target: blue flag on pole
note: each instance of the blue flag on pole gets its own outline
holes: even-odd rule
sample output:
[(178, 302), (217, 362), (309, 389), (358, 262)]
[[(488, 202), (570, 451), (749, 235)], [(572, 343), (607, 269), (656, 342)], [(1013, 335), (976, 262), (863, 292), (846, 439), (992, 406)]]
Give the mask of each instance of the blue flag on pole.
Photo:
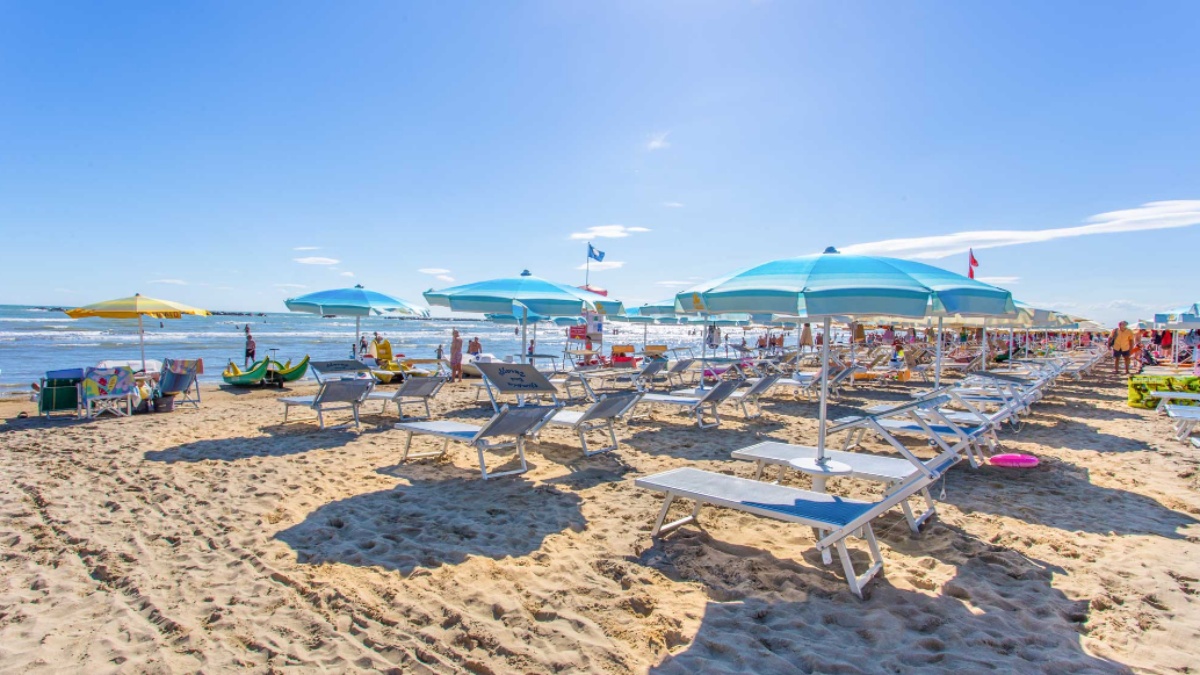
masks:
[(594, 246), (589, 243), (588, 246), (588, 257), (602, 263), (605, 253), (594, 248)]

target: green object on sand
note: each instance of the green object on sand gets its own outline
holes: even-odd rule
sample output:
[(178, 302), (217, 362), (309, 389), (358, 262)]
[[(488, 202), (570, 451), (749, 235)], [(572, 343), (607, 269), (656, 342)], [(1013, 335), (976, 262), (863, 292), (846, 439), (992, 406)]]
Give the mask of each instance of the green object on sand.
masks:
[(260, 384), (267, 375), (272, 361), (267, 358), (252, 364), (248, 371), (242, 371), (232, 361), (222, 374), (224, 383), (235, 386), (252, 386)]

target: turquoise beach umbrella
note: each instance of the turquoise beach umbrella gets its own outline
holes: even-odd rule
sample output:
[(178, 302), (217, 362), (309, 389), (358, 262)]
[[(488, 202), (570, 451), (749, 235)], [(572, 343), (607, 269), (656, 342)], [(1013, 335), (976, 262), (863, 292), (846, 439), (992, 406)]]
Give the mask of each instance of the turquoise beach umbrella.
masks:
[[(579, 316), (586, 310), (592, 310), (602, 315), (615, 315), (625, 313), (622, 302), (585, 290), (535, 277), (527, 270), (517, 277), (503, 278), (471, 283), (440, 290), (429, 290), (423, 294), (429, 305), (446, 307), (457, 312), (473, 312), (521, 317), (523, 328), (528, 316), (539, 315), (544, 317)], [(522, 333), (522, 356), (527, 352), (524, 327)]]
[[(821, 254), (772, 261), (741, 270), (697, 285), (676, 295), (676, 308), (682, 312), (728, 313), (733, 312), (767, 313), (795, 316), (802, 320), (824, 319), (824, 339), (822, 345), (822, 364), (828, 361), (831, 319), (836, 316), (891, 316), (917, 318), (958, 314), (966, 316), (992, 316), (1014, 314), (1016, 309), (1010, 292), (930, 265), (893, 258), (842, 254), (831, 246)], [(823, 369), (819, 417), (818, 465), (826, 467), (825, 449), (828, 369)]]
[(325, 316), (354, 316), (356, 320), (356, 329), (355, 342), (359, 340), (361, 318), (365, 316), (391, 314), (428, 317), (428, 310), (414, 303), (379, 292), (366, 289), (361, 284), (350, 288), (324, 290), (285, 300), (285, 305), (289, 311), (310, 313)]

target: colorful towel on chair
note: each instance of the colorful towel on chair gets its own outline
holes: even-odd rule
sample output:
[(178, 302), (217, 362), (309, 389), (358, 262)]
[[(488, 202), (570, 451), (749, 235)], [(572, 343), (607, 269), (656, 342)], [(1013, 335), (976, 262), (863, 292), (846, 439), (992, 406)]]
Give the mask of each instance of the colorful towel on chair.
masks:
[(127, 367), (105, 368), (96, 368), (90, 367), (86, 369), (82, 385), (84, 399), (121, 397), (132, 393), (135, 389), (134, 374), (132, 369)]
[[(1157, 397), (1146, 395), (1151, 391), (1167, 391), (1200, 393), (1200, 377), (1190, 376), (1174, 376), (1134, 375), (1129, 378), (1128, 387), (1128, 406), (1137, 408), (1152, 409), (1157, 407), (1160, 401)], [(1177, 401), (1181, 405), (1194, 405), (1196, 402), (1184, 401)]]

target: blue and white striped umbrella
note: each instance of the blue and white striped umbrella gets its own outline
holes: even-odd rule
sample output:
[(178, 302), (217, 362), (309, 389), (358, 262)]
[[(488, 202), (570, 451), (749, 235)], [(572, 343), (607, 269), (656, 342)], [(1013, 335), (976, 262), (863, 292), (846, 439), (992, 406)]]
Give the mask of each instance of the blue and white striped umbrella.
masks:
[[(676, 295), (676, 307), (682, 312), (724, 313), (741, 312), (789, 315), (805, 320), (821, 317), (824, 321), (824, 339), (822, 345), (822, 363), (827, 363), (830, 338), (830, 324), (833, 317), (888, 316), (920, 318), (931, 315), (997, 316), (1015, 314), (1015, 305), (1010, 292), (930, 265), (893, 258), (841, 254), (832, 246), (820, 254), (777, 260), (750, 267), (698, 285)], [(826, 467), (825, 449), (828, 368), (824, 368), (819, 413), (818, 466)]]
[(603, 315), (624, 314), (623, 303), (589, 291), (535, 277), (526, 270), (517, 277), (495, 279), (457, 286), (436, 291), (432, 289), (424, 293), (426, 301), (435, 306), (442, 306), (458, 312), (471, 312), (518, 317), (522, 326), (522, 355), (527, 354), (525, 326), (531, 316), (554, 317), (577, 316), (589, 309)]

